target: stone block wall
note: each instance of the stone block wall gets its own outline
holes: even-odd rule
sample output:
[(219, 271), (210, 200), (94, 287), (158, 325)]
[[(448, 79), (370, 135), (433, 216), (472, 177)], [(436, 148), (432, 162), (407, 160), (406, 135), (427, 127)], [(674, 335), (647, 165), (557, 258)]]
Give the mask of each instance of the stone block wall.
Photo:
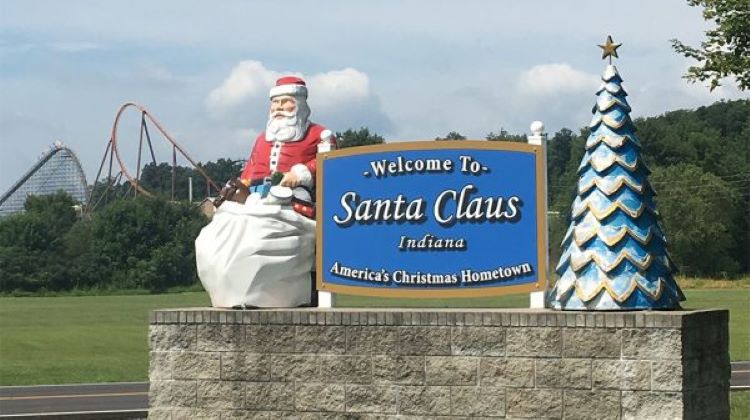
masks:
[(542, 310), (400, 310), (312, 309), (235, 311), (194, 309), (154, 311), (150, 321), (150, 418), (275, 419), (281, 418), (330, 419), (448, 418), (672, 419), (676, 418), (729, 419), (728, 311), (631, 312), (627, 313), (565, 313)]

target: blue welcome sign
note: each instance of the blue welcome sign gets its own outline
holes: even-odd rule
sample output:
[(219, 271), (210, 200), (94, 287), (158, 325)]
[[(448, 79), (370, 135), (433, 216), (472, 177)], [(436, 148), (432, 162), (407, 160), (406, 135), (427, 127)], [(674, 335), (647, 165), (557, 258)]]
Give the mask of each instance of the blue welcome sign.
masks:
[(539, 146), (506, 142), (457, 141), (400, 143), (339, 150), (319, 155), (317, 165), (317, 289), (338, 293), (390, 297), (454, 297), (487, 296), (544, 289), (546, 262), (545, 195), (543, 149)]

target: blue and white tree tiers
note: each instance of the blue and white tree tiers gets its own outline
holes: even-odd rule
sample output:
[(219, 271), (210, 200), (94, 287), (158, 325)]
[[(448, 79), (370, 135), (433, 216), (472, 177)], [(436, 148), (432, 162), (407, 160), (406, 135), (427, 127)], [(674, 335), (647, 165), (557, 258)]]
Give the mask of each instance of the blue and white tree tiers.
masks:
[(571, 224), (563, 240), (563, 253), (556, 270), (561, 277), (550, 292), (549, 301), (552, 308), (562, 310), (609, 310), (676, 309), (685, 297), (675, 281), (673, 274), (676, 270), (666, 250), (666, 238), (657, 220), (658, 214), (653, 201), (654, 192), (647, 179), (649, 172), (640, 155), (640, 143), (629, 115), (631, 109), (626, 100), (627, 94), (621, 85), (622, 81), (615, 66), (609, 64), (602, 75), (603, 82), (597, 93), (597, 99), (590, 126), (591, 132), (586, 142), (586, 151), (578, 170), (577, 195), (572, 206)]

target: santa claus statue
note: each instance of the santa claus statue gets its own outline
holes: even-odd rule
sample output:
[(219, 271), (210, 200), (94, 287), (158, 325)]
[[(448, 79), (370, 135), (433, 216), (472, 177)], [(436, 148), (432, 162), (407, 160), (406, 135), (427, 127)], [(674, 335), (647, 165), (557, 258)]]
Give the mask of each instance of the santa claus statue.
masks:
[(314, 218), (313, 190), (315, 181), (317, 152), (326, 152), (335, 147), (335, 140), (328, 129), (309, 121), (310, 110), (307, 104), (307, 87), (302, 79), (290, 76), (280, 78), (270, 92), (271, 105), (266, 131), (258, 136), (248, 161), (239, 179), (229, 181), (215, 202), (217, 209), (211, 222), (203, 228), (196, 241), (196, 259), (198, 275), (214, 306), (235, 308), (316, 306), (316, 290), (311, 271), (314, 265), (316, 224)]
[(330, 130), (309, 120), (311, 112), (307, 103), (308, 91), (303, 79), (292, 76), (286, 76), (277, 80), (276, 85), (270, 89), (270, 110), (266, 130), (257, 137), (251, 154), (240, 177), (243, 184), (249, 186), (251, 192), (258, 192), (264, 196), (272, 182), (273, 176), (278, 173), (282, 176), (278, 185), (295, 189), (295, 195), (303, 199), (311, 200), (312, 196), (304, 197), (315, 187), (316, 155), (319, 151), (328, 151), (335, 147), (335, 141)]

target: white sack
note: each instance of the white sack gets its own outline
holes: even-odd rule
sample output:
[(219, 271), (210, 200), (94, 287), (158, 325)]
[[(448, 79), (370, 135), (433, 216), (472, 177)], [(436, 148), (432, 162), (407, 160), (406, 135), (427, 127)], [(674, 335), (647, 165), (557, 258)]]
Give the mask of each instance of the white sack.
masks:
[(310, 302), (310, 276), (314, 261), (315, 235), (315, 222), (293, 211), (290, 206), (266, 204), (250, 199), (247, 204), (226, 201), (218, 208), (211, 222), (202, 229), (195, 243), (198, 275), (211, 300), (213, 307), (230, 307), (238, 305), (250, 305), (260, 307), (295, 307)]

